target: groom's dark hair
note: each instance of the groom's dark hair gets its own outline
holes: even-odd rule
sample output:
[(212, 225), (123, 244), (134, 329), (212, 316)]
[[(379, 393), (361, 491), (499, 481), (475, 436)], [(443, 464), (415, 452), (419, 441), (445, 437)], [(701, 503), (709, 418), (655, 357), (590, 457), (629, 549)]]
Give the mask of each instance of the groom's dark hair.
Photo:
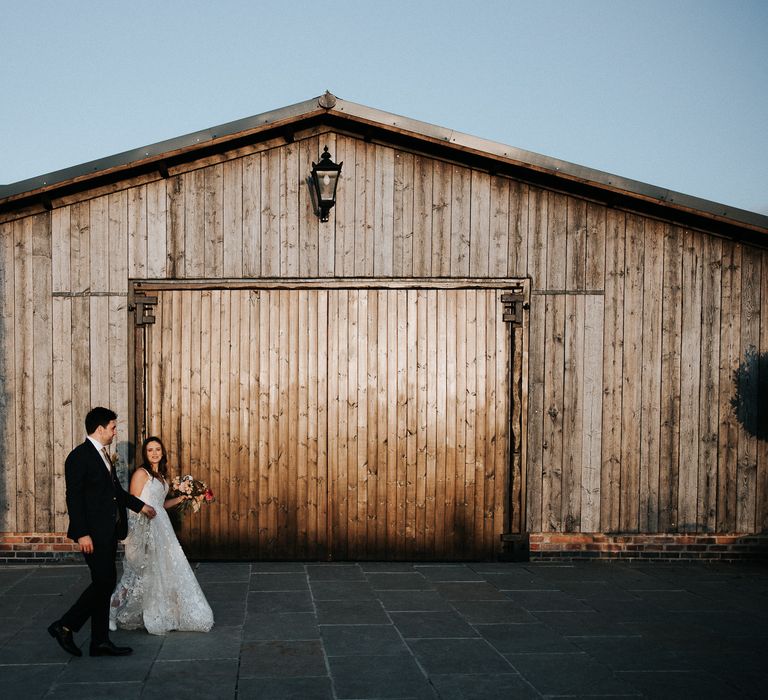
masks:
[(87, 414), (85, 418), (85, 423), (86, 433), (90, 435), (95, 432), (98, 426), (105, 427), (113, 420), (117, 420), (117, 414), (109, 408), (101, 407), (93, 407)]

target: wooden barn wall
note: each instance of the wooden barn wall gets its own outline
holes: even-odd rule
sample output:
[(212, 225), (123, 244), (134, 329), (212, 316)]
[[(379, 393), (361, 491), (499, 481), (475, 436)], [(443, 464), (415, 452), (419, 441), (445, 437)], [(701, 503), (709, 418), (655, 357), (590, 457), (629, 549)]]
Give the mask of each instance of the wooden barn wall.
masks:
[[(128, 182), (125, 188), (57, 204), (51, 212), (0, 223), (0, 530), (22, 532), (62, 531), (66, 525), (63, 472), (64, 456), (83, 437), (82, 416), (89, 405), (108, 404), (120, 414), (121, 457), (128, 458), (128, 279), (205, 279), (391, 277), (532, 277), (528, 367), (526, 526), (527, 531), (686, 532), (760, 531), (768, 527), (768, 445), (745, 430), (734, 411), (734, 373), (751, 353), (768, 353), (768, 252), (475, 170), (330, 132), (251, 148), (172, 171), (169, 178)], [(345, 162), (330, 223), (321, 225), (313, 213), (305, 179), (326, 143), (336, 161)], [(755, 375), (743, 382), (738, 396), (752, 418), (766, 409)]]

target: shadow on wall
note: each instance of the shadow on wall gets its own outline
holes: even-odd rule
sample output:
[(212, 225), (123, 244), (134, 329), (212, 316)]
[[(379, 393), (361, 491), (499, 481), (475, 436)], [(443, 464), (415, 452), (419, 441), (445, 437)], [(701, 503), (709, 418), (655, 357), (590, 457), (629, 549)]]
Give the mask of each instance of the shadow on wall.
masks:
[(745, 354), (745, 359), (733, 373), (733, 378), (735, 393), (730, 401), (739, 422), (747, 433), (756, 437), (760, 440), (768, 440), (768, 352), (758, 353), (756, 347), (750, 347)]

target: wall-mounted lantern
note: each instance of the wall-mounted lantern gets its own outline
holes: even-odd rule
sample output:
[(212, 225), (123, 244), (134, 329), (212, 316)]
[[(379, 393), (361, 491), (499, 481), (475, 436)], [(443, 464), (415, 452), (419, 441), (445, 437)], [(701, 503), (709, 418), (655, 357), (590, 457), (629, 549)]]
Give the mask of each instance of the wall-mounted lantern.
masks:
[(312, 163), (312, 180), (318, 213), (322, 222), (327, 222), (329, 218), (328, 213), (335, 203), (336, 199), (336, 190), (343, 162), (337, 164), (332, 161), (326, 145), (319, 163)]

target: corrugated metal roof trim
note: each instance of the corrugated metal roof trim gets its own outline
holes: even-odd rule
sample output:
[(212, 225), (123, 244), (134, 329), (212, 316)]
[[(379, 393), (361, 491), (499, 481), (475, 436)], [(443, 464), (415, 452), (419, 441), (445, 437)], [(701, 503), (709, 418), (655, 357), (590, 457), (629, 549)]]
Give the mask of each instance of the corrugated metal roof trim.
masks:
[(389, 127), (510, 161), (522, 167), (531, 167), (541, 171), (635, 195), (672, 206), (696, 211), (768, 231), (768, 216), (681, 193), (532, 152), (336, 98), (327, 101), (334, 106), (326, 110), (319, 103), (326, 95), (256, 115), (82, 164), (0, 187), (0, 203), (23, 194), (54, 188), (68, 182), (88, 178), (110, 169), (135, 166), (145, 161), (158, 160), (172, 152), (209, 145), (286, 121), (293, 121), (321, 112), (336, 113), (384, 127)]

